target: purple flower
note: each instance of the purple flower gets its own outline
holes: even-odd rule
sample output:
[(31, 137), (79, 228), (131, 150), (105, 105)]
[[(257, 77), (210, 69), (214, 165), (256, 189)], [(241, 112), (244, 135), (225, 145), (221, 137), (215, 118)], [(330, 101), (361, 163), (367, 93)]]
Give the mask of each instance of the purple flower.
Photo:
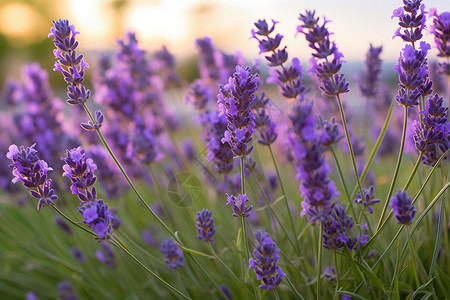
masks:
[(58, 284), (59, 295), (62, 299), (63, 300), (76, 300), (76, 295), (74, 291), (73, 287), (71, 283), (67, 281), (63, 281), (59, 283)]
[(60, 71), (64, 77), (64, 79), (69, 85), (67, 94), (69, 98), (67, 102), (72, 105), (76, 105), (84, 103), (89, 99), (91, 92), (85, 88), (84, 83), (83, 85), (85, 69), (90, 67), (83, 59), (83, 55), (77, 55), (76, 50), (78, 43), (76, 40), (76, 35), (80, 33), (76, 31), (74, 25), (69, 25), (69, 20), (60, 20), (56, 21), (52, 20), (54, 27), (51, 28), (51, 32), (47, 37), (54, 37), (53, 42), (56, 48), (53, 52), (56, 59), (54, 71)]
[(26, 295), (26, 300), (38, 300), (37, 296), (32, 292), (28, 292)]
[(329, 266), (325, 268), (323, 272), (324, 277), (326, 278), (330, 281), (335, 281), (336, 279), (336, 271), (334, 267), (333, 266)]
[(72, 231), (67, 222), (63, 219), (59, 217), (55, 217), (54, 220), (55, 222), (58, 226), (60, 228), (70, 236), (72, 235)]
[(250, 205), (250, 207), (246, 207), (246, 202), (249, 201), (249, 200), (246, 194), (239, 194), (238, 197), (231, 195), (231, 196), (227, 194), (227, 201), (226, 205), (231, 204), (232, 206), (233, 212), (232, 216), (237, 217), (248, 217), (250, 216), (250, 212), (254, 206)]
[[(63, 167), (63, 176), (67, 177), (72, 181), (71, 190), (73, 194), (76, 194), (81, 201), (93, 201), (96, 196), (96, 190), (93, 186), (96, 181), (96, 177), (93, 172), (98, 168), (90, 157), (86, 159), (85, 151), (82, 147), (78, 147), (67, 151), (66, 157), (60, 158), (66, 163)], [(91, 191), (88, 190), (91, 188)]]
[(315, 11), (308, 11), (307, 9), (304, 15), (300, 14), (299, 19), (302, 23), (297, 29), (298, 32), (304, 34), (307, 41), (309, 42), (309, 46), (314, 52), (310, 61), (311, 68), (308, 72), (312, 73), (319, 85), (319, 88), (324, 96), (332, 97), (349, 91), (349, 84), (345, 79), (343, 74), (338, 74), (343, 62), (343, 54), (339, 52), (337, 46), (330, 39), (330, 34), (325, 26), (329, 21), (324, 18), (322, 25), (319, 25), (319, 18), (315, 18)]
[(85, 259), (81, 251), (76, 247), (72, 247), (70, 250), (70, 251), (72, 254), (79, 262), (84, 263), (85, 263)]
[(408, 196), (407, 191), (398, 190), (395, 196), (391, 197), (390, 202), (395, 217), (398, 224), (403, 224), (407, 225), (411, 224), (414, 217), (416, 213), (416, 209), (412, 204), (412, 197)]
[(212, 215), (212, 211), (208, 211), (208, 209), (203, 209), (202, 211), (198, 212), (197, 213), (197, 230), (198, 234), (197, 238), (207, 242), (212, 241), (214, 241), (213, 237), (215, 233), (214, 224), (214, 219), (210, 216)]
[(345, 207), (347, 206), (341, 204), (336, 200), (333, 207), (333, 213), (330, 218), (323, 223), (323, 247), (329, 249), (337, 249), (341, 248), (346, 244), (351, 249), (354, 245), (352, 240), (348, 237), (350, 229), (353, 227), (353, 220), (351, 216), (345, 213)]
[(49, 167), (45, 161), (39, 159), (37, 152), (34, 148), (35, 144), (29, 147), (20, 146), (20, 148), (13, 144), (9, 147), (9, 151), (5, 156), (13, 162), (9, 166), (12, 170), (13, 177), (12, 182), (15, 183), (21, 181), (26, 188), (30, 189), (30, 194), (39, 200), (37, 206), (38, 211), (44, 206), (49, 205), (53, 205), (53, 203), (58, 197), (52, 188), (51, 189), (52, 180), (47, 178), (47, 173), (53, 169)]
[(428, 68), (426, 61), (426, 56), (431, 47), (427, 42), (420, 42), (420, 50), (414, 49), (412, 45), (406, 44), (398, 60), (398, 64), (393, 69), (399, 73), (399, 86), (400, 88), (395, 98), (398, 103), (405, 106), (411, 106), (418, 105), (420, 96), (424, 97), (430, 94), (432, 90), (431, 91), (432, 82), (429, 77)]
[(163, 240), (159, 249), (163, 254), (165, 257), (165, 262), (169, 268), (174, 269), (178, 268), (183, 266), (183, 253), (176, 243), (170, 238), (169, 239)]
[(257, 96), (254, 103), (253, 108), (255, 119), (255, 129), (259, 132), (259, 137), (258, 142), (263, 145), (269, 145), (275, 142), (278, 135), (277, 134), (275, 129), (276, 125), (271, 119), (270, 115), (269, 117), (267, 106), (270, 105), (270, 99), (266, 97), (264, 91), (261, 95)]
[(373, 213), (373, 210), (372, 205), (377, 203), (380, 202), (380, 199), (375, 199), (374, 190), (374, 188), (372, 184), (368, 189), (364, 188), (362, 189), (363, 195), (363, 197), (360, 196), (362, 195), (358, 192), (355, 199), (353, 200), (357, 203), (363, 205), (364, 209), (367, 209), (367, 212), (371, 214)]
[(330, 121), (324, 121), (322, 125), (320, 126), (318, 134), (319, 135), (320, 143), (325, 146), (330, 146), (339, 142), (343, 137), (343, 136), (340, 131), (339, 126), (335, 121), (335, 117), (332, 117)]
[(233, 153), (237, 156), (244, 156), (249, 154), (253, 147), (248, 148), (248, 144), (252, 141), (252, 134), (254, 133), (255, 119), (251, 108), (255, 100), (255, 93), (257, 89), (259, 78), (258, 74), (252, 74), (249, 67), (245, 66), (236, 66), (236, 71), (229, 79), (227, 84), (219, 86), (220, 92), (217, 96), (218, 98), (218, 105), (221, 111), (221, 115), (225, 115), (228, 123), (222, 142), (229, 144)]
[(100, 199), (96, 199), (93, 201), (85, 202), (81, 202), (81, 206), (77, 208), (81, 215), (82, 214), (84, 218), (83, 223), (89, 225), (94, 232), (102, 239), (108, 239), (111, 237), (113, 229), (112, 224), (114, 218), (108, 209), (108, 205)]
[(405, 42), (409, 42), (413, 44), (422, 38), (422, 32), (426, 27), (425, 23), (426, 19), (425, 15), (426, 13), (424, 4), (421, 4), (422, 0), (403, 0), (404, 6), (394, 10), (391, 19), (395, 17), (399, 19), (398, 25), (400, 26), (394, 34), (393, 39), (397, 36), (401, 37)]
[[(430, 27), (430, 32), (434, 35), (434, 39), (435, 45), (438, 50), (438, 57), (450, 57), (450, 12), (444, 12), (439, 15), (434, 7), (429, 10), (430, 16), (433, 16), (433, 23)], [(446, 61), (438, 63), (438, 73), (445, 75), (450, 76), (450, 65)]]
[(101, 241), (100, 243), (101, 249), (96, 251), (95, 254), (96, 258), (106, 265), (110, 268), (112, 269), (116, 267), (116, 259), (114, 254), (109, 244), (105, 241)]
[(257, 280), (261, 280), (264, 282), (258, 287), (261, 289), (271, 290), (277, 287), (281, 283), (282, 277), (285, 277), (286, 275), (277, 264), (278, 260), (280, 259), (279, 250), (273, 240), (269, 237), (268, 233), (264, 233), (259, 229), (254, 235), (255, 239), (254, 243), (255, 249), (253, 252), (254, 257), (249, 259), (249, 268), (254, 270)]
[(297, 174), (296, 178), (300, 181), (300, 193), (303, 198), (301, 216), (307, 215), (310, 223), (322, 222), (328, 220), (331, 216), (333, 209), (333, 201), (339, 194), (335, 186), (334, 182), (328, 179), (329, 168), (324, 157), (324, 146), (320, 143), (317, 135), (315, 131), (315, 119), (311, 103), (304, 103), (294, 107), (289, 117), (291, 121), (291, 131), (288, 137), (288, 142), (291, 147)]
[(373, 47), (371, 43), (369, 50), (366, 55), (365, 66), (364, 71), (361, 77), (358, 81), (359, 87), (361, 92), (365, 97), (370, 98), (376, 96), (376, 85), (379, 80), (381, 69), (382, 60), (379, 57), (382, 50), (382, 46), (378, 47)]
[(130, 142), (127, 148), (127, 155), (129, 159), (135, 159), (141, 163), (145, 164), (149, 164), (153, 162), (161, 160), (163, 158), (163, 154), (159, 151), (155, 136), (148, 129), (141, 125), (136, 125), (135, 129), (130, 137)]
[(449, 148), (450, 140), (450, 125), (448, 122), (448, 107), (443, 106), (443, 98), (436, 94), (427, 98), (425, 105), (425, 111), (420, 112), (423, 118), (421, 124), (419, 117), (419, 115), (413, 124), (415, 133), (413, 137), (416, 149), (423, 152), (422, 163), (429, 165), (434, 165), (438, 158), (437, 150), (444, 152)]

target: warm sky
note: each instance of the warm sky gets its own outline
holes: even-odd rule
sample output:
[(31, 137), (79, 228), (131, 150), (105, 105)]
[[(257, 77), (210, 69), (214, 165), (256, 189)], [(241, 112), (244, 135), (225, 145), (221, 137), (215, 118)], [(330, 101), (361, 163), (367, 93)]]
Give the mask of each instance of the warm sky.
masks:
[[(276, 20), (280, 22), (276, 30), (285, 36), (284, 45), (288, 45), (288, 52), (301, 58), (309, 53), (302, 35), (295, 37), (298, 15), (306, 9), (316, 9), (317, 16), (323, 16), (332, 21), (329, 26), (337, 45), (348, 61), (363, 60), (370, 43), (384, 46), (383, 60), (396, 60), (403, 45), (399, 38), (391, 39), (397, 25), (396, 21), (390, 19), (393, 10), (403, 4), (400, 0), (273, 0), (132, 0), (118, 12), (111, 9), (112, 0), (61, 0), (58, 4), (54, 18), (68, 18), (80, 33), (80, 47), (87, 49), (102, 49), (115, 47), (115, 36), (121, 36), (127, 30), (136, 30), (138, 39), (146, 49), (151, 50), (159, 48), (161, 44), (166, 44), (171, 52), (181, 56), (195, 53), (194, 40), (199, 37), (210, 36), (215, 45), (229, 53), (241, 50), (247, 58), (258, 56), (257, 41), (248, 39), (254, 22), (259, 19)], [(32, 16), (37, 12), (27, 11), (24, 18), (23, 7), (21, 18), (14, 17), (14, 7), (18, 2), (0, 8), (0, 31), (22, 30), (17, 26), (25, 28), (38, 28), (32, 22), (39, 22), (39, 27), (51, 26), (50, 20)], [(450, 0), (424, 0), (426, 10), (435, 6), (439, 12), (450, 9)], [(429, 34), (425, 33), (425, 39), (431, 42)], [(18, 34), (9, 32), (9, 35)]]

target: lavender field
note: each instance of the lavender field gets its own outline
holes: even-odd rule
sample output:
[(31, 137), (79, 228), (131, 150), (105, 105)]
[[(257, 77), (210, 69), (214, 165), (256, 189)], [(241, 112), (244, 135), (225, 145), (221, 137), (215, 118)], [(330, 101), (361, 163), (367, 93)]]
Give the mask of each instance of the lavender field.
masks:
[[(169, 46), (159, 45), (157, 50), (148, 51), (134, 30), (118, 37), (114, 51), (90, 50), (80, 39), (84, 32), (70, 19), (47, 20), (50, 50), (39, 55), (47, 58), (15, 66), (17, 74), (1, 73), (0, 112), (0, 299), (410, 299), (450, 299), (450, 226), (449, 179), (450, 13), (447, 6), (429, 7), (426, 0), (392, 0), (392, 14), (385, 17), (398, 27), (392, 34), (392, 43), (401, 41), (396, 62), (383, 61), (386, 44), (366, 44), (363, 63), (349, 62), (332, 31), (333, 11), (306, 9), (298, 12), (294, 36), (287, 37), (281, 26), (284, 21), (262, 15), (246, 29), (247, 43), (253, 49), (255, 60), (237, 49), (231, 53), (218, 47), (214, 36), (200, 36), (191, 41), (196, 50), (194, 59), (179, 58)], [(297, 55), (299, 46), (309, 54)], [(289, 46), (293, 38), (298, 44)]]

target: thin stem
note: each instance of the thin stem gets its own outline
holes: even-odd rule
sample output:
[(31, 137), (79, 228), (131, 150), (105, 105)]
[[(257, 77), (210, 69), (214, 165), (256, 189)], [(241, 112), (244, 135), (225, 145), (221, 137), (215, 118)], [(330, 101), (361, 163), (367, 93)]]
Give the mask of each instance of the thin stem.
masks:
[(387, 194), (382, 212), (376, 229), (377, 230), (381, 227), (387, 208), (388, 208), (389, 200), (392, 194), (397, 178), (402, 158), (404, 148), (406, 133), (407, 122), (408, 116), (408, 106), (404, 106), (404, 116), (403, 129), (400, 149), (393, 177)]
[(321, 299), (320, 296), (320, 283), (321, 269), (322, 249), (323, 237), (322, 239), (323, 231), (323, 222), (320, 223), (319, 238), (318, 245), (317, 264), (317, 273), (316, 292), (316, 298), (317, 300)]
[(93, 232), (89, 230), (83, 226), (78, 223), (74, 221), (57, 208), (54, 204), (50, 204), (51, 207), (60, 215), (65, 219), (71, 223), (72, 224), (86, 232), (94, 236), (95, 237), (97, 237), (97, 235)]
[[(297, 237), (296, 229), (294, 223), (291, 212), (290, 212), (288, 200), (286, 191), (285, 190), (281, 177), (277, 163), (271, 146), (270, 143), (268, 146), (272, 159), (277, 175), (281, 190), (283, 194), (284, 200), (284, 201), (288, 215), (290, 224), (291, 225), (294, 236)], [(298, 244), (298, 240), (295, 238), (297, 242)]]
[(339, 291), (340, 281), (339, 270), (338, 266), (337, 257), (336, 249), (334, 249), (333, 252), (333, 261), (335, 269), (336, 277), (336, 283), (335, 294), (337, 294), (338, 289)]
[(279, 296), (276, 288), (273, 289), (273, 290), (276, 300), (280, 300), (280, 296)]
[(354, 208), (352, 198), (351, 198), (347, 187), (345, 181), (342, 170), (337, 157), (336, 152), (333, 146), (331, 145), (330, 144), (330, 149), (334, 159), (339, 175), (340, 178), (346, 195), (349, 203), (349, 206), (351, 210), (354, 217), (355, 219), (356, 217), (356, 213)]
[(176, 288), (171, 285), (155, 273), (152, 271), (146, 266), (130, 252), (120, 243), (113, 239), (109, 241), (114, 245), (121, 249), (123, 251), (131, 258), (136, 262), (146, 271), (153, 276), (167, 287), (183, 297), (183, 298), (187, 299), (191, 299), (191, 298), (180, 291)]
[(241, 194), (244, 195), (245, 193), (245, 175), (244, 168), (245, 170), (244, 161), (244, 156), (241, 156), (240, 158), (240, 162), (241, 178)]
[[(417, 289), (419, 286), (420, 288), (420, 282), (417, 274), (416, 265), (416, 259), (415, 252), (411, 241), (409, 238), (408, 243), (411, 253), (412, 258), (412, 262), (413, 274)], [(407, 237), (408, 235), (409, 237), (409, 226), (406, 226)]]
[(352, 144), (351, 142), (347, 124), (346, 119), (341, 101), (339, 94), (336, 97), (338, 104), (344, 129), (351, 158), (353, 168), (357, 183), (360, 194), (363, 195), (363, 193), (360, 179), (357, 168), (356, 163), (355, 157)]
[(412, 171), (403, 189), (403, 190), (407, 190), (407, 189), (412, 181), (415, 175), (424, 153), (421, 151)]

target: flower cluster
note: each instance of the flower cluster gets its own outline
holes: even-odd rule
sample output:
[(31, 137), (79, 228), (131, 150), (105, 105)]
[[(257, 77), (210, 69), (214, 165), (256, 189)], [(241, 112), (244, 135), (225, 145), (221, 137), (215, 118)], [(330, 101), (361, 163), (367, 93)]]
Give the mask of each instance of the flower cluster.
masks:
[(397, 17), (399, 22), (398, 23), (399, 27), (395, 32), (393, 38), (398, 36), (402, 38), (405, 42), (410, 42), (413, 46), (415, 42), (421, 39), (423, 35), (422, 31), (426, 28), (425, 5), (421, 4), (422, 0), (403, 0), (404, 6), (398, 8), (394, 10), (391, 19)]
[(214, 220), (211, 216), (213, 212), (206, 209), (201, 210), (203, 211), (197, 212), (197, 230), (198, 234), (197, 238), (201, 239), (201, 240), (209, 242), (210, 241), (214, 241), (213, 237), (215, 233), (214, 224)]
[(325, 26), (329, 21), (325, 19), (321, 25), (319, 25), (319, 18), (315, 16), (315, 11), (310, 11), (306, 10), (305, 14), (300, 14), (299, 20), (303, 23), (297, 27), (297, 32), (304, 34), (306, 39), (309, 43), (309, 47), (315, 51), (310, 61), (311, 69), (307, 71), (313, 74), (318, 82), (319, 88), (324, 96), (332, 97), (349, 91), (349, 84), (345, 79), (343, 74), (338, 74), (343, 62), (343, 54), (339, 52), (335, 42), (330, 42), (330, 34)]
[(271, 290), (277, 287), (281, 283), (282, 277), (287, 276), (278, 265), (277, 267), (277, 263), (280, 258), (278, 249), (273, 240), (269, 237), (268, 233), (263, 233), (260, 229), (254, 233), (255, 240), (254, 243), (255, 249), (253, 253), (254, 258), (249, 258), (249, 268), (254, 270), (257, 280), (261, 280), (264, 282), (258, 287), (261, 289)]
[(66, 163), (63, 167), (64, 173), (62, 174), (71, 180), (71, 190), (73, 194), (76, 194), (81, 202), (78, 208), (79, 213), (83, 215), (84, 219), (83, 222), (91, 227), (101, 239), (108, 239), (111, 237), (114, 225), (118, 223), (114, 221), (114, 217), (109, 210), (107, 204), (101, 199), (97, 199), (97, 195), (96, 188), (93, 186), (96, 181), (96, 176), (93, 174), (97, 167), (91, 158), (86, 158), (85, 151), (83, 148), (79, 147), (67, 151), (67, 156), (61, 159)]
[(226, 205), (231, 204), (233, 212), (232, 216), (237, 217), (249, 217), (250, 215), (250, 211), (251, 211), (253, 207), (251, 204), (248, 208), (245, 203), (249, 201), (249, 200), (246, 194), (239, 194), (238, 197), (237, 197), (233, 195), (228, 195), (227, 193), (227, 201)]
[(382, 50), (382, 46), (378, 47), (373, 47), (371, 43), (369, 50), (366, 55), (365, 66), (364, 71), (361, 77), (358, 81), (359, 87), (361, 92), (365, 97), (370, 98), (376, 96), (376, 85), (379, 79), (380, 74), (381, 70), (381, 65), (382, 61), (379, 57)]
[(170, 239), (163, 240), (161, 244), (159, 249), (165, 257), (165, 262), (169, 268), (174, 269), (178, 268), (183, 266), (183, 253), (176, 243), (172, 240), (174, 239), (168, 238)]
[(373, 205), (381, 201), (380, 199), (375, 199), (374, 190), (374, 186), (372, 185), (368, 188), (370, 189), (362, 188), (363, 196), (358, 192), (355, 199), (354, 200), (355, 203), (362, 204), (364, 208), (365, 209), (366, 209), (368, 213), (372, 214), (373, 210), (372, 205)]
[(398, 190), (396, 194), (390, 199), (390, 204), (392, 208), (395, 217), (398, 224), (403, 224), (407, 225), (411, 224), (414, 217), (416, 213), (416, 209), (412, 204), (412, 197), (409, 196), (406, 191)]
[(349, 248), (352, 248), (352, 240), (348, 236), (349, 232), (353, 226), (353, 218), (349, 215), (345, 214), (345, 205), (341, 205), (339, 202), (335, 201), (333, 209), (333, 213), (331, 217), (323, 223), (323, 247), (329, 249), (337, 249), (342, 248), (346, 243)]
[(228, 143), (233, 153), (237, 156), (245, 156), (251, 153), (253, 147), (248, 148), (248, 144), (252, 141), (252, 135), (254, 132), (255, 122), (255, 118), (251, 109), (256, 97), (254, 93), (256, 92), (259, 80), (259, 75), (251, 73), (250, 68), (246, 66), (236, 66), (236, 71), (229, 79), (227, 84), (219, 86), (218, 105), (221, 111), (221, 115), (225, 115), (227, 119), (227, 129), (224, 133), (223, 143)]
[(252, 38), (254, 38), (259, 42), (260, 54), (271, 52), (271, 54), (265, 57), (270, 67), (269, 72), (271, 77), (268, 79), (268, 83), (276, 83), (280, 88), (280, 93), (285, 97), (289, 99), (295, 99), (302, 100), (305, 87), (302, 83), (302, 71), (299, 60), (296, 58), (292, 58), (292, 63), (289, 67), (285, 67), (284, 64), (288, 59), (288, 53), (285, 46), (283, 49), (279, 49), (283, 36), (277, 33), (275, 37), (270, 36), (274, 30), (275, 26), (278, 22), (272, 20), (272, 26), (269, 28), (266, 20), (259, 20), (254, 24), (257, 30), (251, 29)]
[(428, 98), (425, 104), (425, 111), (421, 112), (422, 116), (422, 127), (420, 121), (421, 120), (415, 120), (413, 124), (415, 133), (413, 137), (416, 149), (425, 153), (422, 157), (422, 162), (428, 165), (434, 165), (438, 158), (438, 150), (444, 152), (448, 150), (450, 145), (450, 125), (448, 122), (448, 107), (443, 106), (443, 98), (436, 94)]
[(22, 182), (24, 186), (30, 190), (30, 194), (35, 198), (39, 199), (37, 206), (38, 211), (45, 205), (53, 205), (53, 202), (58, 198), (51, 186), (52, 184), (52, 180), (48, 178), (48, 172), (53, 170), (45, 161), (40, 160), (35, 149), (35, 144), (29, 147), (20, 146), (20, 148), (13, 144), (9, 147), (9, 151), (5, 156), (13, 162), (8, 166), (12, 169), (12, 173), (14, 177), (12, 180), (13, 183)]
[(398, 64), (393, 69), (399, 73), (399, 90), (395, 98), (398, 103), (405, 106), (414, 106), (419, 104), (419, 97), (424, 97), (428, 95), (432, 92), (432, 82), (429, 77), (428, 68), (426, 61), (426, 56), (431, 47), (428, 43), (422, 41), (420, 44), (419, 50), (414, 49), (413, 45), (406, 44), (398, 60)]
[(275, 129), (276, 125), (271, 119), (270, 115), (269, 117), (267, 106), (270, 104), (270, 100), (263, 91), (262, 93), (255, 98), (254, 104), (252, 108), (254, 113), (255, 119), (255, 130), (257, 130), (259, 134), (258, 142), (263, 145), (269, 145), (275, 142), (278, 135), (277, 134)]
[(294, 158), (297, 171), (297, 179), (300, 180), (300, 191), (303, 198), (301, 216), (307, 215), (310, 223), (322, 222), (330, 218), (333, 210), (333, 201), (339, 194), (335, 186), (334, 182), (328, 179), (329, 168), (324, 157), (324, 146), (320, 143), (315, 130), (316, 121), (313, 112), (311, 103), (304, 103), (294, 107), (289, 117), (292, 125), (288, 141), (291, 147)]
[(90, 67), (83, 59), (83, 55), (77, 55), (76, 50), (78, 43), (76, 40), (76, 35), (80, 33), (75, 30), (74, 25), (70, 25), (68, 20), (60, 20), (56, 21), (52, 20), (54, 27), (51, 28), (51, 32), (47, 37), (54, 37), (53, 42), (56, 48), (53, 52), (56, 59), (54, 71), (60, 71), (64, 77), (64, 80), (69, 84), (67, 96), (70, 98), (66, 101), (70, 104), (75, 105), (82, 104), (89, 99), (91, 92), (85, 88), (83, 81), (84, 81), (85, 69)]
[[(438, 50), (438, 56), (443, 57), (450, 58), (450, 12), (445, 12), (438, 14), (436, 8), (431, 8), (428, 15), (433, 16), (433, 23), (430, 27), (430, 31), (434, 36), (434, 40), (436, 47)], [(443, 74), (450, 76), (450, 65), (447, 59), (447, 62), (442, 62), (438, 63), (438, 73)]]
[(62, 300), (76, 300), (76, 294), (73, 287), (71, 283), (67, 281), (63, 281), (58, 284), (59, 296), (60, 296)]

